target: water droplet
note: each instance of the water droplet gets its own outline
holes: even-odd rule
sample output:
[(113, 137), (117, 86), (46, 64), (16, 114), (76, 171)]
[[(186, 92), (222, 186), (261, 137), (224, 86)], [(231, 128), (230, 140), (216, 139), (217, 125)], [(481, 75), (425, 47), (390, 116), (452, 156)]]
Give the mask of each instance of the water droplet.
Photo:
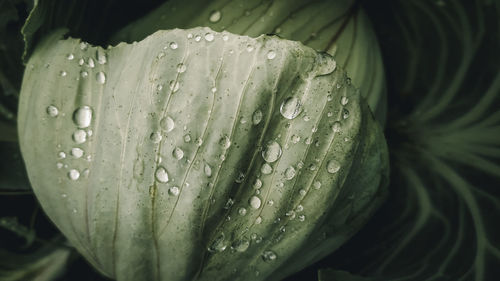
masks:
[(262, 186), (262, 181), (258, 178), (256, 179), (255, 180), (253, 186), (254, 189), (260, 189)]
[(305, 221), (305, 215), (299, 215), (298, 218), (298, 220), (302, 222)]
[(80, 178), (80, 173), (79, 171), (75, 169), (70, 169), (68, 173), (68, 177), (72, 180), (78, 180), (79, 176)]
[(237, 183), (241, 183), (243, 182), (245, 178), (245, 174), (244, 173), (240, 171), (235, 181)]
[(158, 131), (156, 131), (152, 133), (151, 132), (150, 139), (153, 143), (158, 143), (162, 140), (162, 136), (160, 132)]
[(157, 56), (157, 59), (160, 59), (164, 57), (165, 55), (165, 53), (164, 52), (160, 52)]
[(80, 49), (84, 51), (88, 48), (88, 43), (84, 42), (81, 42), (80, 45)]
[(310, 171), (315, 171), (317, 168), (315, 164), (310, 164), (308, 168)]
[(89, 68), (93, 68), (95, 67), (95, 63), (93, 59), (91, 57), (90, 59), (89, 57), (88, 62), (87, 64)]
[(226, 135), (222, 137), (219, 141), (219, 145), (221, 145), (224, 149), (228, 149), (230, 147), (231, 143), (231, 142), (228, 136)]
[(343, 96), (341, 99), (340, 103), (342, 104), (340, 105), (344, 105), (348, 104), (349, 100), (347, 97)]
[(341, 130), (341, 126), (340, 122), (336, 121), (332, 126), (332, 131), (336, 133), (340, 132)]
[(159, 84), (160, 85), (157, 85), (156, 89), (158, 90), (156, 91), (161, 91), (163, 89), (163, 85)]
[(162, 183), (165, 183), (169, 181), (169, 177), (167, 172), (165, 168), (161, 166), (159, 167), (158, 167), (155, 173), (155, 176), (158, 181)]
[(69, 54), (65, 57), (69, 60), (73, 60), (74, 59), (74, 55), (71, 53)]
[(195, 39), (196, 42), (199, 42), (201, 40), (201, 36), (200, 35), (196, 35), (194, 39)]
[(59, 113), (59, 111), (57, 107), (53, 105), (51, 105), (47, 107), (46, 112), (50, 117), (57, 117)]
[(66, 153), (62, 151), (58, 153), (58, 157), (59, 159), (63, 159), (66, 158)]
[(258, 125), (262, 120), (263, 116), (263, 114), (261, 110), (258, 109), (253, 113), (252, 118), (252, 122), (254, 125)]
[(311, 117), (307, 115), (304, 115), (303, 120), (307, 122), (310, 121)]
[(206, 163), (204, 167), (204, 172), (207, 177), (211, 177), (212, 173), (212, 170), (209, 164)]
[(288, 180), (290, 180), (294, 178), (296, 173), (296, 171), (294, 167), (291, 166), (289, 167), (285, 170), (285, 178)]
[(262, 216), (261, 218), (260, 216), (256, 218), (255, 223), (256, 224), (261, 224), (262, 222)]
[(317, 181), (315, 181), (313, 185), (315, 189), (320, 189), (321, 187), (321, 182)]
[(63, 77), (67, 76), (67, 72), (65, 71), (61, 71), (60, 74), (61, 77)]
[(343, 112), (343, 119), (347, 119), (349, 116), (349, 111), (346, 109), (344, 109)]
[(229, 209), (233, 206), (234, 202), (235, 201), (231, 198), (229, 198), (226, 202), (224, 208), (224, 209), (228, 210)]
[(293, 119), (298, 116), (301, 112), (302, 108), (301, 109), (301, 104), (299, 99), (295, 97), (289, 97), (283, 101), (280, 107), (280, 112), (284, 118), (289, 119)]
[(209, 16), (209, 21), (213, 23), (214, 23), (218, 22), (221, 18), (222, 15), (220, 11), (216, 10), (214, 11), (212, 11)]
[(186, 134), (185, 136), (184, 134), (183, 140), (184, 138), (184, 142), (188, 143), (191, 142), (191, 135), (190, 134)]
[(160, 125), (163, 130), (167, 133), (173, 130), (175, 126), (174, 120), (169, 116), (165, 116), (167, 117), (162, 118), (160, 122)]
[(178, 160), (182, 159), (184, 155), (184, 151), (181, 149), (177, 147), (173, 150), (172, 155), (173, 157)]
[(78, 62), (78, 63), (81, 67), (84, 63), (85, 62), (83, 58), (80, 58)]
[(269, 141), (266, 146), (266, 147), (262, 152), (262, 156), (265, 161), (269, 163), (275, 162), (276, 161), (280, 158), (282, 154), (282, 150), (280, 145), (275, 141)]
[(270, 60), (274, 59), (276, 56), (276, 52), (272, 50), (270, 50), (267, 54), (267, 58)]
[(277, 256), (273, 251), (267, 250), (268, 251), (264, 251), (262, 255), (262, 259), (266, 262), (267, 262), (271, 261), (276, 260)]
[(63, 167), (63, 163), (59, 162), (57, 164), (56, 162), (56, 166), (59, 170), (60, 169)]
[(197, 146), (201, 146), (203, 144), (203, 140), (201, 138), (197, 138), (195, 141), (195, 143)]
[(104, 72), (101, 71), (96, 74), (96, 81), (100, 84), (104, 84), (106, 81), (106, 76)]
[(96, 55), (98, 63), (102, 65), (102, 64), (106, 64), (107, 60), (107, 57), (105, 52), (99, 49), (98, 51), (97, 49), (97, 53)]
[(178, 44), (176, 42), (172, 42), (169, 44), (170, 48), (174, 50), (178, 48)]
[(273, 206), (274, 205), (274, 201), (272, 200), (270, 200), (266, 203), (270, 206)]
[(261, 170), (260, 170), (262, 174), (271, 174), (273, 170), (273, 169), (268, 163), (264, 163), (261, 167)]
[(259, 209), (261, 205), (261, 200), (260, 198), (256, 196), (252, 196), (249, 200), (249, 202), (250, 206), (254, 209)]
[(76, 158), (79, 158), (83, 156), (84, 152), (81, 148), (79, 148), (75, 147), (77, 148), (72, 148), (71, 151), (71, 155)]
[(77, 144), (80, 144), (85, 142), (87, 137), (87, 133), (83, 130), (78, 130), (73, 133), (72, 138)]
[(247, 212), (246, 208), (242, 207), (238, 209), (238, 214), (241, 216), (245, 216)]
[(340, 164), (335, 160), (329, 160), (327, 164), (327, 171), (332, 174), (333, 174), (339, 171), (340, 169)]
[(212, 93), (214, 93), (218, 90), (217, 89), (216, 87), (212, 87), (211, 90)]
[(279, 27), (277, 27), (274, 32), (274, 33), (279, 34), (281, 32), (281, 28)]
[(249, 46), (248, 44), (246, 48), (247, 52), (251, 52), (255, 49), (254, 48), (253, 46), (249, 44)]
[(222, 37), (223, 41), (228, 41), (229, 40), (229, 36), (226, 34), (225, 33)]
[(234, 242), (232, 246), (237, 252), (244, 252), (249, 248), (250, 242), (246, 239), (242, 239)]
[(88, 72), (86, 71), (81, 71), (80, 74), (82, 78), (87, 78), (88, 76)]
[(210, 42), (214, 40), (214, 35), (211, 33), (206, 33), (204, 37), (206, 41)]
[(171, 187), (170, 187), (168, 191), (169, 194), (173, 196), (178, 196), (180, 192), (180, 191), (179, 187), (175, 186)]
[(302, 212), (304, 208), (303, 206), (299, 204), (296, 208), (297, 213), (298, 212)]
[(297, 143), (300, 141), (300, 136), (296, 135), (292, 135), (291, 139), (292, 143), (296, 144)]
[(187, 68), (186, 65), (185, 65), (181, 63), (180, 62), (177, 66), (177, 72), (179, 73), (183, 73), (185, 72)]
[(339, 89), (343, 86), (340, 84), (336, 84), (336, 88)]
[(220, 234), (220, 235), (215, 238), (208, 248), (208, 251), (211, 252), (221, 252), (225, 250), (227, 246), (226, 244), (225, 237), (223, 233)]
[(305, 196), (307, 192), (305, 191), (307, 190), (301, 189), (300, 188), (299, 193), (301, 196)]
[(175, 81), (170, 81), (169, 85), (170, 89), (170, 91), (171, 89), (173, 93), (174, 91), (174, 93), (179, 90), (180, 84), (179, 86), (179, 82)]

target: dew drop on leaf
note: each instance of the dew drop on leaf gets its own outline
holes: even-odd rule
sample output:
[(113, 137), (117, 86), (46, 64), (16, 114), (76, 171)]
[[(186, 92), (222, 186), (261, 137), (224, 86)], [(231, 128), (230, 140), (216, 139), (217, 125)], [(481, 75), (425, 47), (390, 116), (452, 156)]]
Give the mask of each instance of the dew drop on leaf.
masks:
[(258, 178), (256, 179), (255, 180), (253, 186), (254, 189), (260, 189), (262, 186), (262, 181)]
[(160, 132), (158, 131), (156, 131), (152, 133), (151, 132), (150, 139), (153, 143), (158, 143), (162, 140), (162, 136)]
[(169, 44), (170, 48), (174, 50), (178, 48), (178, 44), (176, 42), (172, 42)]
[(59, 113), (59, 111), (57, 107), (53, 105), (51, 105), (47, 107), (46, 112), (50, 117), (57, 117)]
[(173, 196), (178, 196), (180, 192), (179, 187), (175, 186), (171, 187), (170, 187), (168, 191), (169, 194)]
[(161, 167), (158, 167), (155, 173), (156, 180), (162, 183), (165, 183), (169, 181), (169, 177), (167, 172), (165, 168), (160, 166)]
[(254, 209), (259, 209), (261, 205), (261, 200), (260, 198), (256, 196), (252, 196), (249, 201), (250, 206)]
[(349, 100), (347, 97), (343, 96), (341, 99), (340, 103), (342, 104), (340, 105), (347, 105)]
[(299, 99), (295, 97), (289, 97), (283, 101), (280, 107), (280, 112), (283, 117), (287, 119), (293, 119), (299, 115), (302, 109), (302, 107)]
[(163, 130), (168, 133), (169, 132), (173, 130), (175, 126), (175, 124), (173, 120), (170, 116), (165, 116), (167, 117), (162, 118), (160, 122), (160, 125)]
[(84, 152), (81, 148), (76, 147), (71, 149), (71, 155), (76, 158), (81, 158), (83, 156)]
[(104, 72), (101, 71), (96, 74), (96, 81), (100, 84), (105, 84), (106, 80), (106, 76)]
[(70, 171), (69, 169), (68, 175), (69, 179), (74, 180), (78, 180), (79, 176), (80, 178), (80, 173), (79, 171), (75, 169), (71, 169)]
[(289, 167), (285, 170), (285, 178), (288, 180), (290, 180), (294, 178), (296, 173), (295, 167), (291, 166)]
[(177, 72), (179, 73), (183, 73), (185, 72), (187, 68), (186, 65), (185, 65), (181, 63), (180, 62), (177, 66)]
[(340, 132), (341, 128), (341, 126), (340, 122), (336, 121), (332, 126), (332, 131), (336, 133)]
[(261, 167), (261, 173), (267, 175), (272, 173), (273, 169), (268, 163), (264, 163)]
[(184, 157), (184, 151), (181, 149), (177, 147), (173, 149), (172, 155), (175, 159), (180, 160)]
[(244, 252), (249, 248), (250, 242), (246, 239), (242, 239), (234, 242), (232, 246), (237, 252)]
[(87, 137), (87, 133), (83, 130), (80, 129), (80, 130), (75, 131), (72, 136), (73, 141), (78, 144), (84, 143), (85, 142)]
[(282, 154), (282, 150), (280, 145), (275, 141), (269, 141), (266, 146), (266, 147), (262, 152), (262, 156), (265, 161), (269, 163), (275, 162), (276, 161), (280, 158)]
[(337, 173), (340, 169), (340, 164), (335, 160), (329, 160), (327, 163), (327, 167), (326, 167), (328, 172), (332, 174)]
[(271, 261), (276, 260), (277, 256), (273, 251), (267, 250), (268, 251), (264, 251), (262, 255), (262, 259), (266, 262), (267, 262)]
[(214, 39), (214, 34), (210, 33), (206, 33), (205, 36), (205, 40), (209, 42), (213, 41)]
[(241, 216), (245, 216), (247, 212), (246, 208), (242, 207), (238, 209), (238, 214)]
[(252, 122), (254, 125), (258, 125), (262, 120), (263, 116), (263, 114), (261, 110), (258, 109), (253, 113), (252, 118)]
[(209, 16), (209, 20), (211, 23), (215, 23), (219, 21), (220, 21), (222, 15), (220, 11), (216, 10), (214, 11), (212, 11)]
[(315, 181), (313, 185), (315, 189), (320, 189), (321, 187), (321, 182), (317, 181)]
[(276, 56), (276, 52), (272, 50), (270, 50), (267, 54), (267, 58), (270, 60), (274, 59)]
[(209, 164), (205, 163), (204, 170), (204, 172), (207, 177), (211, 177), (212, 175), (212, 170)]
[(231, 143), (231, 142), (228, 136), (224, 136), (219, 140), (219, 144), (225, 149), (228, 149), (230, 147)]
[(221, 252), (225, 250), (227, 246), (226, 244), (225, 237), (223, 233), (220, 234), (220, 235), (215, 238), (208, 248), (208, 251), (211, 252)]

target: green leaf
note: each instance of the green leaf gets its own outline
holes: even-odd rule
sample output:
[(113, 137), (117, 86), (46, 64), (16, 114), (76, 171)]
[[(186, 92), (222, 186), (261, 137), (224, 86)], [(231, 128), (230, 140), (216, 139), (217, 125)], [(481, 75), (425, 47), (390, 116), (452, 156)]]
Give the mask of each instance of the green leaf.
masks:
[(340, 66), (342, 65), (355, 85), (359, 87), (379, 122), (385, 125), (386, 115), (386, 85), (384, 68), (378, 42), (369, 20), (357, 2), (350, 0), (326, 0), (320, 1), (298, 0), (293, 1), (245, 0), (230, 1), (222, 0), (209, 1), (201, 0), (175, 0), (166, 2), (146, 16), (136, 21), (131, 23), (113, 36), (111, 43), (140, 41), (157, 30), (180, 28), (190, 28), (200, 26), (206, 26), (217, 31), (227, 31), (231, 33), (257, 37), (263, 34), (275, 34), (283, 38), (300, 42), (316, 50), (326, 52), (332, 55)]
[(62, 40), (62, 32), (54, 33), (38, 45), (28, 63), (23, 82), (18, 121), (21, 149), (35, 193), (45, 211), (76, 248), (103, 274), (119, 280), (235, 280), (278, 280), (318, 260), (338, 248), (366, 222), (384, 199), (388, 175), (387, 149), (381, 130), (359, 92), (351, 84), (344, 71), (329, 55), (316, 52), (300, 43), (267, 36), (252, 38), (204, 28), (159, 31), (140, 42), (107, 48), (95, 47), (76, 39)]

